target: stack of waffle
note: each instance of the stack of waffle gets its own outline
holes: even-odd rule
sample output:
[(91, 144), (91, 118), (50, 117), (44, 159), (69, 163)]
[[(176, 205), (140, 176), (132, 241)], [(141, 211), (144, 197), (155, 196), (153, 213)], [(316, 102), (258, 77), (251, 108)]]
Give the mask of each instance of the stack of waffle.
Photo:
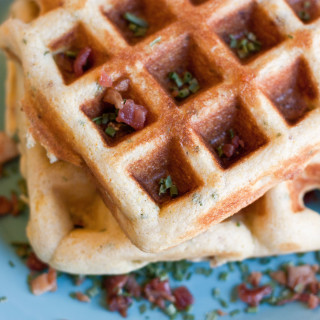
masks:
[(165, 0), (157, 1), (129, 0), (37, 1), (19, 0), (14, 4), (12, 17), (0, 27), (0, 46), (8, 55), (7, 108), (7, 132), (12, 135), (18, 129), (21, 142), (21, 166), (28, 183), (30, 211), (27, 233), (32, 246), (40, 259), (61, 271), (84, 274), (122, 274), (139, 268), (153, 261), (210, 259), (213, 265), (253, 257), (320, 249), (320, 216), (303, 205), (303, 194), (320, 185), (320, 133), (319, 129), (320, 47), (320, 7), (316, 1), (267, 0), (206, 0)]

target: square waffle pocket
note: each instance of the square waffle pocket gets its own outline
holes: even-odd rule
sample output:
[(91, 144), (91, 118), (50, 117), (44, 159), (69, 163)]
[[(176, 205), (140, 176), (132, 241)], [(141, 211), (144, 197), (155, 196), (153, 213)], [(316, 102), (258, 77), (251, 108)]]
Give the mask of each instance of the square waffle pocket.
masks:
[[(188, 1), (99, 0), (75, 1), (70, 0), (27, 24), (13, 18), (3, 24), (0, 30), (0, 46), (23, 67), (26, 91), (23, 101), (23, 108), (30, 122), (32, 135), (48, 150), (52, 160), (61, 159), (87, 168), (94, 177), (103, 199), (130, 240), (140, 249), (149, 252), (156, 252), (172, 247), (192, 238), (247, 206), (275, 185), (299, 172), (320, 146), (319, 123), (319, 61), (320, 37), (318, 16), (309, 10), (318, 6), (316, 1), (301, 14), (296, 5), (289, 1), (270, 0), (260, 1)], [(121, 92), (122, 106), (131, 100), (145, 111), (146, 119), (138, 131), (120, 124), (110, 125), (121, 108), (107, 99), (112, 83), (114, 94)]]

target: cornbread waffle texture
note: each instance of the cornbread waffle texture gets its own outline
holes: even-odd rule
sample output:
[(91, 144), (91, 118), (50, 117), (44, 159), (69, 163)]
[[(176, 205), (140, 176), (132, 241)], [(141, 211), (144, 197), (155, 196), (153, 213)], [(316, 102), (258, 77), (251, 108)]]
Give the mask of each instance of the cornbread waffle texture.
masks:
[(231, 218), (212, 227), (204, 233), (176, 247), (157, 254), (147, 253), (140, 250), (131, 243), (101, 199), (91, 178), (84, 170), (62, 160), (50, 165), (45, 149), (37, 143), (28, 148), (28, 124), (21, 110), (20, 100), (23, 90), (22, 70), (11, 62), (9, 66), (8, 96), (13, 104), (8, 104), (8, 110), (15, 110), (16, 118), (10, 118), (12, 123), (17, 121), (21, 140), (22, 155), (21, 162), (22, 171), (26, 177), (29, 191), (30, 219), (27, 228), (27, 235), (37, 255), (44, 261), (59, 270), (77, 274), (117, 274), (126, 273), (139, 268), (151, 262), (186, 259), (210, 259), (213, 265), (246, 258), (313, 250), (318, 250), (320, 246), (319, 230), (320, 226), (320, 217), (318, 213), (304, 207), (302, 198), (304, 193), (320, 186), (320, 160), (318, 155), (308, 166), (304, 173), (292, 182), (283, 182), (274, 188), (253, 204)]
[[(243, 1), (144, 1), (140, 0), (124, 1), (69, 1), (57, 9), (48, 12), (29, 24), (13, 19), (6, 22), (0, 29), (0, 46), (23, 67), (26, 89), (23, 107), (30, 121), (32, 134), (50, 153), (63, 160), (89, 168), (105, 202), (126, 234), (135, 245), (145, 251), (156, 252), (176, 245), (192, 238), (235, 213), (256, 199), (273, 186), (299, 172), (320, 146), (319, 124), (319, 23), (315, 9), (311, 20), (304, 24), (295, 13), (291, 1), (277, 0)], [(147, 127), (115, 141), (108, 138), (91, 119), (99, 113), (95, 106), (103, 94), (103, 89), (97, 83), (102, 70), (107, 70), (114, 83), (126, 79), (130, 80), (129, 97), (148, 109)], [(91, 47), (96, 55), (95, 66), (78, 79), (67, 79), (54, 61), (55, 54), (68, 48), (71, 42)], [(169, 72), (181, 68), (190, 70), (199, 81), (200, 90), (189, 98), (178, 103), (170, 95), (167, 78)], [(229, 35), (247, 30), (258, 36), (262, 51), (241, 61), (226, 44)], [(244, 152), (231, 160), (218, 157), (217, 144), (229, 129), (236, 129), (244, 143)], [(120, 17), (127, 11), (140, 12), (151, 25), (144, 39), (131, 39)], [(158, 180), (167, 174), (171, 175), (180, 192), (178, 198), (160, 197)], [(108, 235), (102, 232), (100, 236), (108, 242)], [(318, 6), (317, 1), (311, 1), (312, 6)]]

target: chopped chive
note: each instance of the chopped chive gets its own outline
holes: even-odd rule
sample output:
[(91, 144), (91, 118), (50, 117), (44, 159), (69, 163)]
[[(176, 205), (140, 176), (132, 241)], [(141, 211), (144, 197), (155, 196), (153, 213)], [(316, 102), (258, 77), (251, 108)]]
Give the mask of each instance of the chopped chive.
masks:
[(232, 262), (229, 262), (227, 265), (229, 269), (230, 272), (233, 272), (235, 270), (234, 265)]
[(187, 71), (184, 73), (183, 81), (185, 84), (190, 82), (193, 78), (191, 73)]
[(162, 38), (160, 35), (159, 37), (152, 41), (149, 45), (151, 47), (152, 47), (156, 44), (160, 42)]
[(99, 125), (103, 124), (102, 123), (102, 116), (98, 117), (97, 117), (91, 120), (96, 124)]
[(15, 265), (11, 260), (7, 263), (9, 263), (10, 267), (13, 267), (11, 268), (15, 267)]
[(144, 28), (138, 27), (134, 33), (134, 36), (137, 37), (144, 37), (146, 34), (148, 29), (146, 28)]
[(114, 137), (116, 133), (116, 130), (112, 127), (110, 126), (109, 125), (105, 131), (105, 133), (111, 137)]
[(178, 195), (178, 190), (176, 186), (174, 184), (170, 189), (170, 196), (173, 197)]
[(175, 82), (178, 87), (178, 88), (182, 87), (184, 83), (183, 82), (178, 74), (179, 73), (173, 72), (172, 71), (169, 75), (169, 78)]
[(232, 317), (238, 315), (240, 312), (240, 310), (238, 309), (236, 309), (232, 311), (228, 314)]
[(305, 21), (309, 21), (311, 18), (310, 14), (307, 12), (303, 10), (302, 10), (298, 12), (298, 14), (301, 20)]
[(149, 24), (144, 19), (140, 18), (133, 14), (129, 12), (126, 12), (123, 17), (129, 22), (136, 25), (136, 26), (144, 28), (148, 28), (149, 26)]
[(233, 138), (234, 138), (235, 135), (233, 129), (230, 129), (229, 132), (231, 140)]
[(7, 301), (8, 300), (6, 296), (2, 296), (1, 298), (0, 296), (0, 303), (3, 303)]
[(194, 78), (189, 82), (190, 84), (189, 89), (192, 93), (196, 93), (200, 88), (200, 86), (197, 79), (195, 78)]
[(172, 187), (172, 179), (170, 175), (165, 179), (165, 185), (166, 189), (168, 189)]
[(67, 50), (65, 53), (66, 56), (72, 59), (75, 59), (77, 56), (77, 52), (71, 50)]
[(219, 299), (219, 301), (220, 305), (224, 308), (228, 308), (229, 305), (228, 304), (224, 299)]
[(44, 56), (45, 56), (51, 52), (47, 50), (47, 51), (44, 52)]
[(147, 305), (145, 304), (143, 304), (139, 306), (139, 310), (140, 314), (144, 314), (147, 310)]
[(182, 99), (187, 97), (191, 94), (190, 93), (189, 89), (185, 88), (181, 90), (180, 89), (179, 93), (177, 97)]
[(235, 49), (237, 48), (238, 42), (236, 38), (234, 37), (236, 36), (230, 35), (229, 34), (230, 42), (230, 48)]
[(24, 38), (23, 37), (22, 42), (26, 45), (27, 44), (27, 40)]
[(219, 275), (219, 280), (224, 281), (226, 281), (228, 278), (229, 274), (226, 272), (221, 272)]
[(195, 320), (195, 316), (191, 314), (187, 314), (183, 315), (183, 320)]
[(220, 295), (220, 289), (216, 288), (214, 288), (213, 290), (212, 288), (211, 294), (212, 292), (212, 296), (216, 298), (217, 297)]
[(236, 223), (237, 228), (238, 227), (242, 226), (241, 225), (241, 224), (238, 220)]
[(218, 154), (218, 156), (220, 159), (223, 155), (222, 145), (220, 145), (216, 150)]
[(207, 313), (205, 317), (205, 320), (214, 320), (218, 319), (218, 315), (216, 311), (212, 311), (208, 313)]
[(287, 34), (288, 38), (293, 39), (294, 37), (292, 35), (288, 34), (288, 36)]
[(169, 304), (165, 309), (165, 313), (169, 316), (173, 316), (177, 313), (177, 309), (176, 308), (173, 304)]
[(258, 311), (258, 307), (249, 307), (245, 310), (246, 312), (247, 313), (257, 313)]
[(168, 193), (167, 192), (167, 190), (170, 190), (170, 196), (173, 197), (178, 195), (178, 190), (177, 186), (173, 184), (171, 176), (170, 175), (166, 177), (168, 178), (163, 179), (162, 177), (159, 182), (160, 186), (159, 195)]
[(263, 257), (265, 258), (262, 258), (259, 260), (260, 264), (265, 265), (270, 263), (271, 261), (271, 259), (267, 257)]

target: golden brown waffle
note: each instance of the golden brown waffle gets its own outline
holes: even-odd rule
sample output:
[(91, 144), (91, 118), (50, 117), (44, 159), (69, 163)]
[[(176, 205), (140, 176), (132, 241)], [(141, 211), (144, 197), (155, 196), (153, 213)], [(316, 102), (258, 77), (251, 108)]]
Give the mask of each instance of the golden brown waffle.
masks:
[[(23, 106), (31, 123), (32, 133), (53, 155), (76, 164), (86, 164), (99, 186), (104, 200), (131, 241), (142, 250), (156, 252), (190, 239), (251, 203), (274, 185), (300, 171), (320, 145), (319, 124), (319, 40), (318, 2), (311, 1), (312, 16), (305, 22), (299, 19), (295, 2), (274, 0), (256, 1), (187, 1), (98, 0), (70, 1), (62, 7), (51, 11), (29, 24), (16, 20), (8, 20), (0, 29), (0, 44), (11, 57), (21, 62), (24, 71), (26, 92)], [(146, 128), (115, 140), (110, 139), (90, 120), (101, 112), (97, 103), (103, 91), (97, 82), (104, 68), (116, 83), (123, 79), (130, 79), (128, 96), (149, 110)], [(77, 80), (62, 73), (55, 61), (55, 54), (71, 46), (82, 47), (89, 46), (94, 50), (96, 58), (92, 68)], [(190, 70), (199, 81), (200, 91), (179, 103), (170, 95), (167, 74), (180, 68)], [(227, 44), (230, 34), (236, 35), (245, 30), (257, 35), (261, 51), (241, 61)], [(232, 159), (220, 158), (217, 150), (230, 128), (234, 129), (244, 142), (244, 150)], [(128, 10), (144, 17), (150, 25), (145, 38), (133, 39), (120, 16)], [(170, 174), (179, 191), (178, 198), (159, 197), (159, 179)]]

